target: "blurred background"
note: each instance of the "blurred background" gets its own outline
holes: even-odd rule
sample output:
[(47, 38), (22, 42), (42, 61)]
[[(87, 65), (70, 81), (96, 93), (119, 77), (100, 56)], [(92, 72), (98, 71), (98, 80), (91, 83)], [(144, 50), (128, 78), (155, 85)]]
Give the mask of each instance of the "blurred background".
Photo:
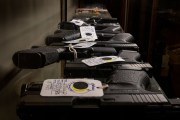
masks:
[(140, 53), (142, 54), (143, 60), (152, 64), (155, 78), (169, 98), (173, 98), (180, 97), (180, 77), (179, 79), (180, 71), (180, 17), (180, 0), (1, 0), (0, 3), (0, 71), (0, 120), (15, 120), (19, 118), (16, 115), (16, 106), (19, 96), (20, 86), (24, 83), (34, 81), (41, 81), (50, 78), (61, 78), (61, 63), (56, 63), (40, 69), (30, 70), (27, 69), (23, 70), (19, 69), (12, 64), (12, 57), (15, 52), (19, 50), (31, 48), (34, 45), (45, 45), (44, 41), (46, 36), (54, 33), (57, 28), (58, 23), (62, 21), (70, 20), (74, 14), (76, 8), (85, 6), (92, 3), (103, 3), (109, 11), (112, 17), (118, 18), (119, 22), (125, 31), (131, 33), (134, 37), (140, 48)]

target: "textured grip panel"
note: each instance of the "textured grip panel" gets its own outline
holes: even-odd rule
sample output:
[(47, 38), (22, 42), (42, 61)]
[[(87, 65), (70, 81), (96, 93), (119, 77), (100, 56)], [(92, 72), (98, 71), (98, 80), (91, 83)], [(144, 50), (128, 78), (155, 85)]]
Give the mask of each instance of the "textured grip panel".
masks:
[(22, 68), (32, 69), (39, 68), (44, 66), (58, 61), (59, 59), (59, 53), (64, 51), (65, 50), (64, 48), (50, 47), (41, 47), (39, 48), (29, 49), (16, 52), (13, 56), (13, 58), (12, 58), (14, 63), (17, 67)]
[(148, 75), (145, 71), (141, 71), (129, 70), (116, 70), (110, 77), (108, 81), (111, 81), (108, 83), (112, 84), (116, 84), (129, 85), (130, 88), (134, 87), (136, 89), (138, 88), (145, 89), (147, 88), (150, 82), (150, 79)]

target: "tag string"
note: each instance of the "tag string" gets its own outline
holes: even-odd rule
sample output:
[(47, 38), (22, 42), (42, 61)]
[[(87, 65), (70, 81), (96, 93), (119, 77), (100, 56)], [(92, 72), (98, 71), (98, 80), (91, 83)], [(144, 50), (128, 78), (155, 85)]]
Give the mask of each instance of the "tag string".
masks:
[(109, 85), (108, 84), (104, 84), (100, 87), (96, 87), (99, 89), (105, 89), (109, 87)]
[(74, 48), (72, 44), (69, 44), (69, 51), (74, 53), (74, 58), (77, 59), (77, 52), (75, 48)]

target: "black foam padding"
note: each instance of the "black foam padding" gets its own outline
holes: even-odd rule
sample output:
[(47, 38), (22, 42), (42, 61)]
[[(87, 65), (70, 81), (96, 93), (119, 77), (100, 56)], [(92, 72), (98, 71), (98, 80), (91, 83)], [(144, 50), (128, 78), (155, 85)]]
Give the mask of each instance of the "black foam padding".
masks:
[(15, 65), (20, 68), (34, 69), (42, 67), (46, 65), (48, 65), (55, 62), (59, 61), (59, 55), (60, 53), (65, 51), (65, 49), (64, 48), (56, 47), (38, 47), (40, 48), (36, 48), (24, 50), (16, 52), (13, 56), (13, 58), (12, 58)]
[(126, 63), (138, 63), (142, 61), (141, 58), (141, 56), (139, 52), (135, 51), (125, 50), (123, 50), (119, 52), (118, 56), (124, 59)]
[(110, 41), (122, 41), (122, 43), (134, 43), (134, 37), (129, 33), (121, 33), (117, 34), (112, 38), (111, 37)]

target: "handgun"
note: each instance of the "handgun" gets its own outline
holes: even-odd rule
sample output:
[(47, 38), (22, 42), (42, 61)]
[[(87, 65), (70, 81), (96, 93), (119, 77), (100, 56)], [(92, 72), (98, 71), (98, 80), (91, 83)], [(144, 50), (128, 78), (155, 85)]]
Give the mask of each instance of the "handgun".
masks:
[[(128, 69), (128, 65), (134, 64), (133, 65), (133, 69), (136, 68), (134, 69), (139, 69), (139, 65), (142, 64), (143, 64), (140, 53), (139, 53), (136, 51), (122, 50), (121, 52), (120, 50), (117, 56), (122, 58), (126, 61), (116, 62), (108, 63), (96, 66), (90, 67), (81, 62), (83, 58), (74, 60), (75, 61), (67, 61), (65, 67), (64, 72), (64, 76), (68, 78), (84, 78), (88, 77), (99, 78), (105, 78), (109, 77), (112, 72), (117, 69), (121, 67), (123, 66), (121, 65), (126, 65)], [(138, 67), (138, 68), (135, 67), (135, 64)]]
[[(69, 51), (68, 47), (56, 46), (43, 46), (45, 47), (41, 47), (29, 49), (18, 51), (14, 54), (12, 58), (13, 62), (17, 67), (27, 69), (33, 69), (40, 68), (53, 63), (57, 62), (61, 60), (73, 60), (75, 57), (73, 52)], [(78, 59), (79, 58), (84, 58), (91, 57), (94, 55), (100, 55), (98, 56), (105, 55), (117, 55), (117, 51), (113, 48), (97, 47), (90, 47), (88, 48), (80, 49), (76, 49)]]

